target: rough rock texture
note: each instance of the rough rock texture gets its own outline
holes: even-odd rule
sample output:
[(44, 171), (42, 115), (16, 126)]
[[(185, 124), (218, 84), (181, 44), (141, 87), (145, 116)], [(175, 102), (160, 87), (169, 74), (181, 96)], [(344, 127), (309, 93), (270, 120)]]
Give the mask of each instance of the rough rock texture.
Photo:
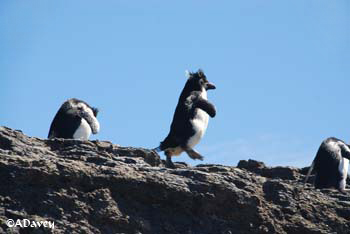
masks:
[[(178, 169), (167, 169), (156, 153), (146, 149), (121, 147), (108, 142), (67, 140), (60, 139), (46, 140), (28, 137), (21, 133), (4, 127), (0, 127), (0, 233), (105, 233), (156, 234), (160, 233), (197, 234), (263, 233), (350, 233), (350, 198), (348, 194), (342, 194), (335, 190), (314, 190), (310, 184), (304, 190), (302, 181), (307, 170), (288, 167), (269, 168), (262, 163), (251, 160), (241, 161), (237, 168), (219, 165), (200, 165), (193, 167), (177, 163)], [(28, 219), (38, 221), (46, 220), (55, 222), (55, 229), (42, 228), (8, 228), (4, 222), (8, 219)]]

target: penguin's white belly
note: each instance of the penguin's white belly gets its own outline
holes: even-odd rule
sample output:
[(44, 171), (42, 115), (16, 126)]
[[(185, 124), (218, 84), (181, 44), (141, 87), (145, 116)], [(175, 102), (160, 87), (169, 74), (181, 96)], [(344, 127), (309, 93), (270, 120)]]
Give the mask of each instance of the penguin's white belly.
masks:
[(204, 111), (200, 109), (196, 109), (196, 114), (192, 120), (189, 121), (192, 123), (192, 127), (194, 130), (195, 134), (191, 137), (190, 138), (187, 144), (188, 147), (192, 148), (197, 144), (198, 144), (204, 135), (207, 128), (209, 119), (209, 115)]
[(341, 180), (339, 185), (340, 189), (343, 189), (344, 190), (346, 186), (346, 182), (348, 170), (349, 164), (349, 160), (345, 158), (342, 158), (342, 159), (339, 164), (339, 168), (338, 168), (341, 175), (342, 176), (342, 180)]
[(89, 125), (85, 119), (82, 119), (81, 122), (80, 126), (78, 128), (75, 132), (73, 136), (74, 139), (84, 140), (88, 140), (91, 134), (91, 129)]

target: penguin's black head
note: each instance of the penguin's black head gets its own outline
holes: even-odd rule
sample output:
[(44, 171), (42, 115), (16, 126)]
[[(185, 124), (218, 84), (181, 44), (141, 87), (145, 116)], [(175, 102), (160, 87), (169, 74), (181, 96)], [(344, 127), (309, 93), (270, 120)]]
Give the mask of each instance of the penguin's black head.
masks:
[(92, 117), (92, 113), (96, 118), (99, 111), (97, 108), (93, 107), (92, 107), (87, 103), (81, 100), (74, 98), (70, 98), (72, 99), (68, 99), (61, 107), (62, 111), (75, 115), (82, 117), (89, 112)]
[(188, 79), (186, 83), (185, 87), (191, 90), (192, 91), (202, 91), (203, 89), (207, 90), (212, 89), (216, 89), (215, 85), (209, 82), (206, 77), (204, 73), (200, 68), (196, 73), (188, 73)]

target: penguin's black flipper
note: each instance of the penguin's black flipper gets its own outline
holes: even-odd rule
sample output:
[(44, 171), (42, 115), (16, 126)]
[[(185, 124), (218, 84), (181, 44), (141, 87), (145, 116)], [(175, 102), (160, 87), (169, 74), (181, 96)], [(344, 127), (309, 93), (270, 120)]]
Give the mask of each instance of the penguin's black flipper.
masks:
[(194, 91), (190, 93), (192, 94), (187, 98), (185, 105), (186, 105), (188, 110), (194, 110), (195, 108), (199, 108), (206, 112), (211, 118), (215, 117), (216, 113), (216, 109), (214, 105), (207, 100), (201, 97), (201, 92), (195, 91)]
[(216, 115), (216, 109), (214, 105), (208, 101), (202, 98), (198, 98), (194, 105), (197, 108), (199, 108), (206, 112), (210, 117), (214, 118)]
[(189, 148), (185, 149), (185, 151), (188, 155), (189, 157), (195, 160), (197, 159), (202, 161), (204, 158), (203, 156), (198, 153), (198, 152), (193, 149)]

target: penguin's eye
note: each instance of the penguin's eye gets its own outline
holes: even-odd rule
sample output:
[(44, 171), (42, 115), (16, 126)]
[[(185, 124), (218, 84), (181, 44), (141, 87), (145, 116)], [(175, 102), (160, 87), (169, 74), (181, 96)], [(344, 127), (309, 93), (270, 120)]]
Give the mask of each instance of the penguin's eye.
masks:
[(77, 108), (78, 112), (83, 113), (84, 112), (84, 108), (81, 106), (80, 106)]

